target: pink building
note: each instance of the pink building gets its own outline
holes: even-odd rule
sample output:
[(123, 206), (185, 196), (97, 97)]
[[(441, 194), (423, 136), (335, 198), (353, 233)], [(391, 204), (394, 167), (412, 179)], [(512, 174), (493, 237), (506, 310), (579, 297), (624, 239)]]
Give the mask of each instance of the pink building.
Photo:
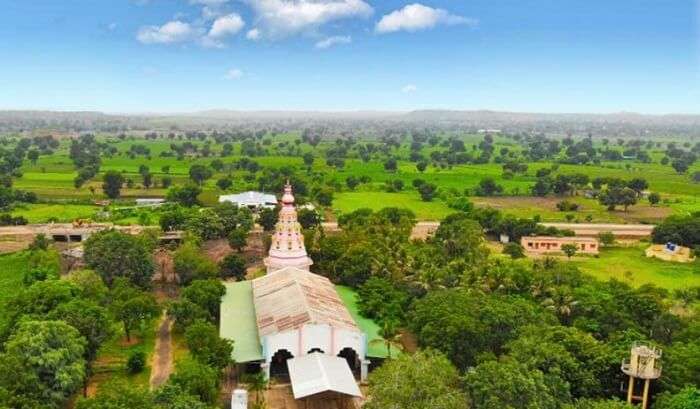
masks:
[(287, 182), (282, 199), (282, 208), (279, 214), (279, 219), (273, 235), (268, 257), (264, 261), (268, 274), (287, 267), (294, 267), (308, 272), (313, 262), (308, 256), (305, 248), (304, 239), (301, 226), (297, 219), (297, 214), (295, 206), (295, 199), (293, 195), (291, 185)]
[(527, 236), (521, 238), (521, 246), (528, 252), (541, 254), (550, 253), (562, 253), (561, 247), (566, 244), (572, 244), (576, 245), (578, 254), (599, 254), (599, 242), (596, 238), (584, 237), (564, 237), (542, 236)]

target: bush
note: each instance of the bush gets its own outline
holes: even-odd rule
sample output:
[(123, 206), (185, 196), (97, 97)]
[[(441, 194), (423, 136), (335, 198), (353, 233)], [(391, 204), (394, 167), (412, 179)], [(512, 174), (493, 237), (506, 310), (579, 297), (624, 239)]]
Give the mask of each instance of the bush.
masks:
[(518, 243), (514, 242), (510, 242), (503, 246), (503, 254), (509, 255), (513, 259), (517, 259), (525, 257), (524, 250), (522, 246)]
[(563, 212), (570, 211), (577, 211), (579, 208), (579, 204), (565, 200), (564, 200), (557, 203), (556, 206), (558, 210)]
[(131, 353), (128, 358), (126, 365), (127, 372), (130, 374), (136, 374), (142, 372), (145, 367), (146, 361), (146, 354), (142, 351), (138, 350)]

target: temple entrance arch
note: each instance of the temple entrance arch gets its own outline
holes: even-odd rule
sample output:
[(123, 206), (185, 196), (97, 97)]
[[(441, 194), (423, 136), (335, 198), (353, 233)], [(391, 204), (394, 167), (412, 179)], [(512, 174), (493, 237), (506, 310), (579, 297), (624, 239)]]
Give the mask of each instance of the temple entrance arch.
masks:
[(318, 353), (324, 353), (324, 351), (319, 348), (313, 348), (307, 352), (307, 354)]
[(273, 377), (282, 378), (286, 379), (289, 378), (289, 372), (287, 364), (287, 360), (292, 359), (294, 356), (286, 349), (280, 349), (272, 356), (270, 364), (270, 376)]
[(357, 352), (353, 349), (349, 347), (346, 347), (339, 352), (337, 356), (343, 358), (347, 361), (349, 367), (354, 373), (359, 367), (359, 358)]

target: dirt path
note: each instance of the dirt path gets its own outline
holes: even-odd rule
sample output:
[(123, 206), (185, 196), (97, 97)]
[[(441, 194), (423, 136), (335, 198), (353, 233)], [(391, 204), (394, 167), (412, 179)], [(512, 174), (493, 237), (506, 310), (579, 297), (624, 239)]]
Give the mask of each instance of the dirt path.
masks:
[(150, 387), (153, 389), (165, 383), (173, 371), (173, 364), (172, 341), (171, 333), (172, 327), (172, 320), (164, 314), (161, 320), (156, 340), (154, 353), (152, 358), (151, 367)]

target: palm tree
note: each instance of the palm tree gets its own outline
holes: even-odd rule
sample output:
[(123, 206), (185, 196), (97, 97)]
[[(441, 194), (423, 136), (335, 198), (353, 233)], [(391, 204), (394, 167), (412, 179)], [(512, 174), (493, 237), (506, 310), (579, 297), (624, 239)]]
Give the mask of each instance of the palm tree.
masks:
[(262, 409), (266, 407), (265, 397), (263, 393), (268, 385), (268, 381), (263, 373), (259, 371), (259, 373), (247, 375), (244, 376), (243, 380), (247, 385), (249, 392), (254, 393), (255, 395), (255, 400), (254, 407), (257, 409)]
[(379, 335), (383, 338), (386, 345), (388, 354), (388, 358), (391, 359), (391, 347), (392, 343), (399, 344), (401, 337), (396, 320), (392, 319), (385, 319), (380, 330)]
[(566, 324), (570, 318), (574, 308), (578, 303), (568, 291), (556, 286), (551, 291), (548, 298), (547, 298), (541, 303), (545, 308), (554, 312), (559, 318), (562, 323)]

